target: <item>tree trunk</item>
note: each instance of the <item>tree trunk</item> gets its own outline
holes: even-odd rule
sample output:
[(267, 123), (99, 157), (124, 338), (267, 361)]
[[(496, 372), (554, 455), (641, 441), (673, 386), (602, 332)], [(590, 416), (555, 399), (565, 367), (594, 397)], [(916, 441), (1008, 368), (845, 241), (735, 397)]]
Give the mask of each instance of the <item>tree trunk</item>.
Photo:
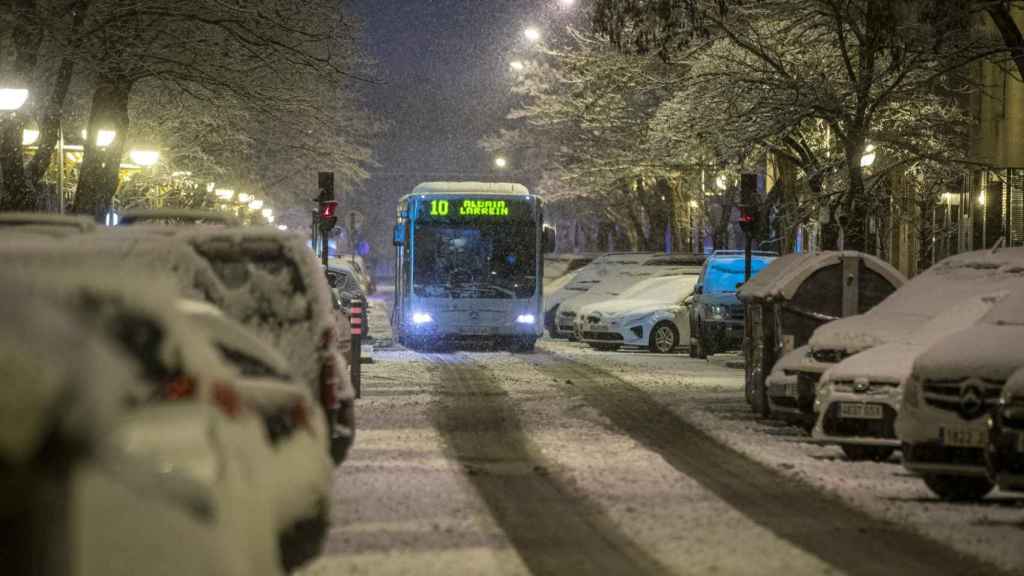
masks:
[(1014, 20), (1011, 13), (1011, 6), (1007, 3), (997, 3), (993, 2), (986, 9), (1000, 33), (1005, 45), (1008, 49), (1022, 79), (1024, 79), (1024, 35)]
[(849, 141), (845, 148), (848, 176), (848, 188), (843, 204), (843, 212), (840, 222), (844, 239), (843, 249), (848, 250), (867, 251), (868, 245), (867, 232), (868, 228), (867, 224), (869, 212), (864, 180), (864, 172), (861, 162), (865, 147), (863, 138)]
[(29, 211), (35, 209), (35, 200), (33, 192), (25, 176), (22, 145), (22, 133), (24, 126), (24, 122), (19, 115), (14, 115), (8, 119), (0, 121), (0, 170), (3, 180), (3, 193), (0, 197), (0, 210), (7, 211)]
[[(118, 185), (120, 163), (129, 126), (128, 103), (132, 84), (129, 80), (104, 78), (98, 81), (94, 91), (88, 129), (89, 138), (86, 143), (84, 157), (80, 170), (80, 177), (72, 209), (75, 213), (91, 215), (100, 221), (109, 209)], [(108, 147), (102, 148), (96, 145), (96, 137), (100, 130), (116, 130), (116, 137)]]

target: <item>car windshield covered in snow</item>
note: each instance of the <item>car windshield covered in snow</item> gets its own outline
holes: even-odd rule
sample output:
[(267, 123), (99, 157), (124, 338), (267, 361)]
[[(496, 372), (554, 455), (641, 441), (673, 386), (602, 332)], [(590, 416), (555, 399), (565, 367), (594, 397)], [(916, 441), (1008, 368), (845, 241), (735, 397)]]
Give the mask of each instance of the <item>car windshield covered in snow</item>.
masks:
[(438, 222), (422, 222), (417, 225), (413, 275), (416, 295), (428, 297), (523, 298), (532, 296), (536, 290), (536, 225), (531, 221), (513, 221), (478, 222), (471, 226)]
[(618, 299), (626, 300), (643, 301), (662, 303), (675, 303), (682, 300), (691, 293), (692, 289), (698, 278), (697, 273), (675, 276), (657, 277), (644, 280), (619, 295)]

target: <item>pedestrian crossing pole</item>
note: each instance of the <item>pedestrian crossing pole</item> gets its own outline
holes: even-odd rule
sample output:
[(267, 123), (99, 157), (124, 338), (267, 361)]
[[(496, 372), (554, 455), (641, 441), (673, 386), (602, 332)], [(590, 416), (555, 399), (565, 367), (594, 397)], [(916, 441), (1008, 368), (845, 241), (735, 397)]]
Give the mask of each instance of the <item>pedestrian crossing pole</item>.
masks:
[(352, 300), (350, 305), (351, 343), (352, 349), (350, 370), (351, 380), (355, 392), (356, 398), (361, 398), (361, 345), (365, 327), (366, 303), (361, 299), (357, 298)]

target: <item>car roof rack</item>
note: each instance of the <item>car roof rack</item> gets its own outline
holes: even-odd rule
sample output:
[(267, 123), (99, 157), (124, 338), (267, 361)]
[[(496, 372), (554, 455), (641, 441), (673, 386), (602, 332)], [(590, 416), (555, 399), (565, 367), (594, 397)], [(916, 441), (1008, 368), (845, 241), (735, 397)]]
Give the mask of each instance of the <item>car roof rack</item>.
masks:
[[(715, 250), (708, 256), (725, 255), (744, 255), (746, 251), (742, 250)], [(777, 252), (770, 251), (766, 251), (752, 250), (751, 253), (753, 255), (764, 256), (780, 256)]]

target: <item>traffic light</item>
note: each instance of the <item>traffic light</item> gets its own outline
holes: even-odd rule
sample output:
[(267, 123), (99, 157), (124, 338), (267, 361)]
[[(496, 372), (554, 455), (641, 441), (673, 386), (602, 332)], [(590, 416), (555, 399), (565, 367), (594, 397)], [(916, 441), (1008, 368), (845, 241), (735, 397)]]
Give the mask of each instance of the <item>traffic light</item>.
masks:
[(318, 204), (318, 217), (320, 229), (326, 232), (334, 228), (337, 224), (338, 217), (336, 215), (338, 203), (335, 199), (334, 184), (334, 172), (318, 172), (318, 186), (319, 192), (316, 200)]
[(336, 214), (338, 203), (336, 200), (327, 200), (319, 202), (319, 221), (321, 229), (325, 230), (332, 230), (337, 224), (338, 218)]
[(741, 228), (745, 235), (752, 236), (757, 232), (757, 205), (740, 205), (739, 207), (740, 213), (738, 221)]
[(759, 231), (758, 227), (759, 215), (758, 186), (758, 174), (746, 173), (741, 175), (740, 188), (740, 203), (738, 207), (740, 212), (738, 221), (741, 229), (748, 238), (755, 236)]

